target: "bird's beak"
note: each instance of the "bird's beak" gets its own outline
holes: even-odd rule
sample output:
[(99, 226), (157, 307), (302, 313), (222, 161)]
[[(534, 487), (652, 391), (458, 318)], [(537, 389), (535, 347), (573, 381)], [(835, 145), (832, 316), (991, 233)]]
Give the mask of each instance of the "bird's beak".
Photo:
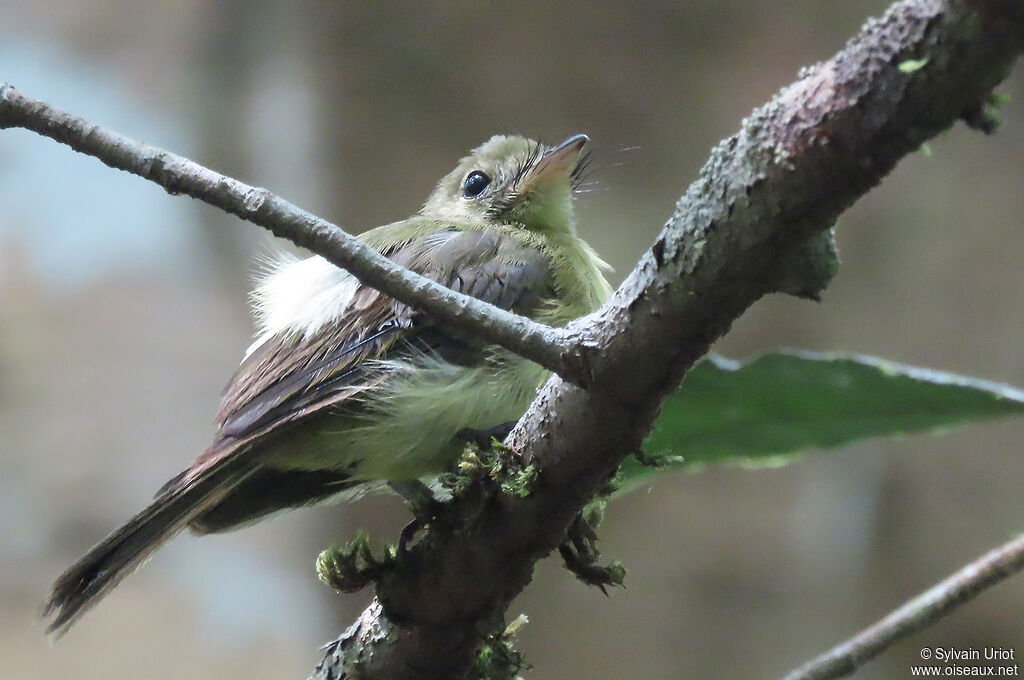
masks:
[(539, 182), (544, 183), (557, 180), (567, 181), (578, 162), (580, 152), (589, 139), (585, 134), (578, 134), (568, 138), (560, 144), (546, 151), (529, 173), (529, 184), (533, 185)]

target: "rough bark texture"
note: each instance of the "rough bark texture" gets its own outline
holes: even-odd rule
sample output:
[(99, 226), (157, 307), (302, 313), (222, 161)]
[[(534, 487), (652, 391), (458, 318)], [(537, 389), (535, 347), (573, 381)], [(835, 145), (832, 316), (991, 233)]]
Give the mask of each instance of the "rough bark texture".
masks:
[(465, 674), (485, 627), (530, 580), (534, 563), (560, 543), (572, 518), (628, 454), (638, 449), (658, 412), (661, 400), (743, 311), (764, 294), (777, 290), (813, 295), (833, 268), (825, 238), (838, 215), (881, 180), (901, 158), (961, 118), (984, 128), (983, 108), (994, 86), (1004, 79), (1024, 43), (1024, 5), (1018, 2), (948, 2), (923, 0), (897, 3), (880, 19), (867, 22), (858, 36), (830, 61), (802, 70), (800, 78), (743, 122), (740, 132), (718, 145), (650, 250), (604, 308), (570, 327), (588, 350), (592, 389), (582, 390), (553, 377), (506, 442), (521, 456), (538, 462), (542, 471), (532, 495), (522, 499), (499, 495), (465, 513), (459, 529), (433, 531), (378, 584), (376, 600), (330, 650), (312, 678), (455, 678)]

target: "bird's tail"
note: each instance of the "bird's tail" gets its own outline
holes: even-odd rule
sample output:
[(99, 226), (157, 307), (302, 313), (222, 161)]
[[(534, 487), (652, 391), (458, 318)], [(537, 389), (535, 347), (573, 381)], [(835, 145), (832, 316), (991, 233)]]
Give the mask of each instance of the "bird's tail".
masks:
[(197, 478), (190, 478), (187, 471), (169, 483), (151, 504), (91, 549), (57, 579), (42, 615), (50, 619), (46, 632), (59, 638), (83, 615), (123, 579), (142, 565), (159, 547), (179, 533), (197, 516), (217, 503), (253, 471), (236, 465), (218, 466)]

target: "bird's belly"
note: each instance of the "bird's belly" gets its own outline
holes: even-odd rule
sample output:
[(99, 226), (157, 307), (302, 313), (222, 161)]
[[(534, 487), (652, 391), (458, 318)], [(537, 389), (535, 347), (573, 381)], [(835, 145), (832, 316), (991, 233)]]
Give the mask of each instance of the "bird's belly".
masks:
[(273, 443), (267, 462), (273, 467), (304, 470), (345, 469), (355, 479), (401, 481), (439, 473), (449, 469), (462, 450), (463, 444), (454, 437), (462, 428), (485, 429), (519, 419), (547, 374), (545, 370), (518, 357), (498, 355), (481, 367), (461, 367), (433, 358), (422, 359), (362, 396), (357, 413), (344, 410), (299, 425)]

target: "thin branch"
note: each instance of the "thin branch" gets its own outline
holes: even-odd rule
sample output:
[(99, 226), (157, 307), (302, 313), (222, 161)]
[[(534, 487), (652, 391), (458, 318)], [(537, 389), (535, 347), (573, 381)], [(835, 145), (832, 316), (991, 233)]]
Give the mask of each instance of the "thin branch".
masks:
[(903, 638), (926, 627), (991, 587), (1024, 569), (1024, 534), (985, 554), (851, 638), (786, 675), (782, 680), (827, 680), (851, 675), (861, 666)]
[(574, 338), (563, 331), (549, 327), (448, 288), (393, 263), (339, 227), (300, 208), (265, 189), (251, 186), (220, 174), (179, 155), (134, 140), (25, 95), (8, 83), (0, 83), (0, 128), (20, 127), (46, 136), (114, 167), (155, 182), (172, 195), (185, 194), (240, 217), (321, 255), (350, 272), (362, 282), (437, 318), (532, 360), (576, 384), (586, 383), (586, 371)]

